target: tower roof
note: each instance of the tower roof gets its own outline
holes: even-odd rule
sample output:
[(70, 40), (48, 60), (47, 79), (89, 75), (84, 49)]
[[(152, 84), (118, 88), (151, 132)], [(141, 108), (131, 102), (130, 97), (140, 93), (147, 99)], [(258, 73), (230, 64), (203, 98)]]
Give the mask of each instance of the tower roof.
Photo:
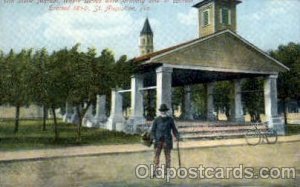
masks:
[[(193, 7), (198, 8), (204, 5), (213, 1), (216, 1), (214, 0), (203, 0), (198, 3), (194, 5), (193, 6)], [(230, 1), (237, 4), (238, 4), (242, 2), (239, 0), (222, 0), (225, 1)]]
[(148, 18), (146, 18), (143, 28), (140, 34), (141, 35), (153, 35), (153, 33), (149, 22)]

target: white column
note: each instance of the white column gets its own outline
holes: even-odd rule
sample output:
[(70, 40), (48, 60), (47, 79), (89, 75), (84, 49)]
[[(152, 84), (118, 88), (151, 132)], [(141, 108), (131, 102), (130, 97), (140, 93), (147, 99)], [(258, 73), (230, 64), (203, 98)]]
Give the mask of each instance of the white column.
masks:
[(158, 117), (159, 113), (159, 110), (158, 110), (161, 104), (166, 104), (169, 109), (169, 115), (172, 115), (172, 74), (173, 70), (172, 68), (160, 67), (156, 69), (156, 81), (157, 86), (156, 91), (157, 91), (156, 106), (157, 110), (156, 111)]
[(123, 108), (122, 110), (123, 100), (122, 95), (116, 90), (112, 90), (111, 108), (111, 112), (107, 125), (107, 129), (112, 130), (123, 131), (125, 127), (124, 122), (125, 124), (125, 120), (123, 116)]
[[(95, 124), (93, 122), (93, 105), (90, 105), (82, 119), (82, 122), (83, 126), (89, 127), (92, 128), (90, 127), (95, 127)], [(85, 103), (84, 108), (88, 107), (87, 106), (87, 103)]]
[(192, 107), (192, 103), (191, 98), (192, 94), (192, 90), (190, 85), (186, 85), (188, 86), (184, 86), (184, 119), (187, 120), (193, 120)]
[(105, 122), (107, 120), (106, 111), (106, 95), (97, 95), (96, 112), (96, 114), (94, 118), (94, 121), (97, 123)]
[(277, 132), (277, 133), (282, 135), (285, 133), (284, 130), (284, 126), (282, 118), (278, 116), (277, 99), (277, 75), (271, 75), (267, 77), (266, 77), (264, 81), (264, 95), (265, 111), (266, 119), (270, 128), (274, 128)]
[(76, 107), (73, 107), (73, 112), (70, 119), (70, 123), (75, 124), (79, 124), (79, 120), (80, 122), (79, 117), (79, 113), (78, 115)]
[(143, 88), (143, 76), (141, 75), (135, 74), (137, 75), (132, 76), (131, 81), (131, 112), (130, 123), (132, 123), (134, 132), (136, 131), (137, 125), (143, 125), (147, 122), (146, 121), (143, 115), (143, 92), (139, 90), (142, 88)]
[(234, 95), (231, 111), (232, 119), (230, 119), (234, 122), (244, 123), (245, 121), (243, 114), (242, 98), (241, 91), (241, 80), (234, 80), (233, 83), (234, 87), (233, 88), (233, 97)]
[(214, 109), (214, 97), (213, 99), (214, 88), (215, 86), (213, 81), (212, 83), (208, 83), (207, 86), (207, 120), (210, 121), (215, 121), (216, 119), (216, 117), (214, 113), (215, 112)]

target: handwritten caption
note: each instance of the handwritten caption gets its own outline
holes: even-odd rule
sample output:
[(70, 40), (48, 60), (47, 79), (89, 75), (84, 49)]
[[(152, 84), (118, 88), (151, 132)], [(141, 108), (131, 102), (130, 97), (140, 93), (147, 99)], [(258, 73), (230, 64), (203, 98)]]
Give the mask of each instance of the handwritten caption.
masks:
[(188, 4), (193, 3), (193, 0), (1, 0), (7, 6), (12, 6), (16, 4), (21, 5), (36, 5), (47, 6), (48, 11), (67, 11), (88, 12), (109, 12), (132, 11), (150, 11), (152, 6), (152, 5), (163, 4)]

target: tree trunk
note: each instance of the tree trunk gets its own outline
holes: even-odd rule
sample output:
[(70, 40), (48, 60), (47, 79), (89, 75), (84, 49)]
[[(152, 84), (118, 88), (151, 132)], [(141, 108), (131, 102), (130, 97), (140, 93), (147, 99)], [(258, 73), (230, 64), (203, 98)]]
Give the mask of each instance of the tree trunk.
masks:
[(44, 104), (43, 107), (43, 125), (42, 130), (45, 131), (46, 131), (46, 127), (47, 113), (47, 108)]
[(255, 121), (257, 122), (261, 122), (260, 113), (259, 112), (255, 112)]
[(54, 136), (55, 134), (54, 140), (57, 141), (59, 137), (58, 132), (57, 121), (56, 117), (55, 108), (54, 106), (51, 107), (52, 111), (54, 124)]
[(87, 104), (86, 108), (83, 109), (81, 113), (80, 110), (80, 109), (78, 105), (77, 104), (76, 110), (78, 114), (79, 120), (79, 122), (77, 128), (77, 140), (76, 140), (78, 143), (81, 142), (81, 133), (82, 121), (83, 115), (84, 117), (89, 108), (92, 102), (90, 100)]
[(283, 102), (283, 106), (284, 120), (286, 126), (288, 122), (287, 121), (287, 116), (288, 110), (287, 99), (284, 99)]
[(20, 110), (20, 106), (18, 105), (16, 105), (15, 121), (15, 126), (14, 133), (17, 133), (19, 128), (19, 124)]
[(78, 143), (81, 142), (81, 131), (82, 119), (80, 111), (79, 106), (77, 106), (76, 109), (79, 119), (79, 122), (77, 126), (77, 136), (76, 140)]
[(230, 112), (230, 108), (229, 107), (225, 107), (225, 113), (227, 120), (230, 120), (231, 118)]

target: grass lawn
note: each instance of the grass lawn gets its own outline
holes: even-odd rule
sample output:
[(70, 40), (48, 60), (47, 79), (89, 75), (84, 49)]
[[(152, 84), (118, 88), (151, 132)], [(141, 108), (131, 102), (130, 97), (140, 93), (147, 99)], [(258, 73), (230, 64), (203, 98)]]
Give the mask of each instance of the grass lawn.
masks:
[(82, 139), (81, 143), (76, 143), (77, 128), (76, 125), (68, 124), (59, 121), (58, 127), (59, 129), (59, 139), (56, 143), (54, 140), (53, 124), (52, 121), (47, 121), (47, 131), (41, 131), (42, 124), (42, 120), (20, 120), (19, 131), (16, 135), (14, 132), (14, 123), (13, 119), (8, 121), (0, 121), (0, 151), (7, 150), (17, 150), (32, 149), (55, 148), (70, 146), (91, 145), (125, 144), (139, 143), (140, 139), (139, 135), (128, 135), (124, 133), (118, 132), (112, 132), (107, 130), (95, 128), (88, 128), (82, 127)]
[[(94, 145), (124, 144), (140, 143), (140, 135), (128, 135), (124, 133), (118, 132), (112, 132), (107, 130), (95, 128), (88, 128), (82, 127), (82, 140), (80, 144), (76, 142), (77, 125), (67, 124), (60, 121), (58, 125), (59, 131), (59, 140), (55, 142), (54, 139), (53, 124), (51, 120), (47, 121), (47, 131), (41, 131), (42, 124), (42, 120), (21, 120), (20, 122), (19, 131), (16, 135), (14, 132), (14, 123), (13, 119), (8, 121), (0, 121), (0, 151), (11, 150), (9, 151), (25, 150), (51, 148), (57, 148), (69, 146)], [(300, 125), (295, 125), (289, 124), (287, 127), (287, 135), (291, 135), (300, 134)]]

